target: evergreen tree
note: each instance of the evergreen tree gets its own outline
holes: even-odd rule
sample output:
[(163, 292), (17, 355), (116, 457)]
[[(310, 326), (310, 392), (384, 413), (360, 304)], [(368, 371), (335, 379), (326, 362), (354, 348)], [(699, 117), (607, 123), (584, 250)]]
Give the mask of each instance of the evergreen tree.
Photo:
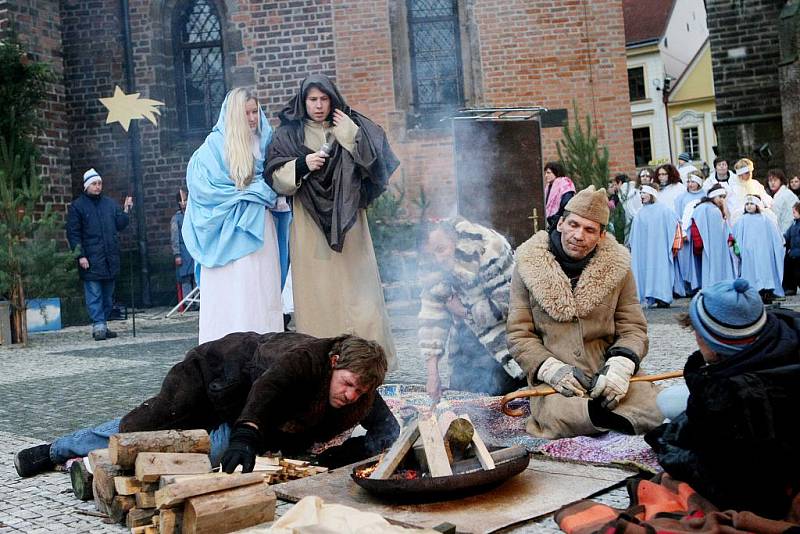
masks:
[(46, 95), (46, 85), (53, 77), (46, 65), (31, 60), (14, 41), (0, 41), (0, 96), (4, 109), (0, 123), (0, 293), (9, 299), (13, 311), (12, 322), (13, 337), (16, 342), (27, 343), (27, 327), (25, 317), (26, 297), (61, 294), (74, 283), (75, 262), (73, 254), (59, 244), (61, 234), (60, 219), (48, 203), (43, 205), (43, 186), (35, 164), (37, 154), (35, 140), (40, 125), (37, 113)]

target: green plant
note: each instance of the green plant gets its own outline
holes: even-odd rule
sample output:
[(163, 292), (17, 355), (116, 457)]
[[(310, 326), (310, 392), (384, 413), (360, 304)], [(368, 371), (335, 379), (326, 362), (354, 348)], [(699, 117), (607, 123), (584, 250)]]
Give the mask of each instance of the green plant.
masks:
[(609, 153), (606, 147), (600, 148), (598, 139), (593, 131), (591, 117), (587, 114), (585, 118), (585, 129), (581, 123), (578, 112), (577, 104), (573, 102), (573, 114), (575, 121), (573, 126), (566, 124), (563, 128), (563, 138), (556, 143), (558, 156), (566, 171), (573, 180), (579, 190), (592, 185), (599, 189), (606, 187), (609, 177)]
[(25, 317), (26, 296), (51, 296), (69, 286), (68, 280), (74, 279), (75, 262), (73, 254), (58, 246), (60, 219), (48, 203), (43, 205), (43, 186), (35, 165), (35, 135), (38, 131), (38, 120), (36, 114), (45, 95), (44, 86), (51, 76), (46, 65), (30, 61), (15, 42), (3, 41), (0, 45), (0, 100), (10, 103), (4, 109), (0, 123), (0, 294), (8, 297), (13, 311), (12, 332), (15, 341), (27, 343), (27, 329)]

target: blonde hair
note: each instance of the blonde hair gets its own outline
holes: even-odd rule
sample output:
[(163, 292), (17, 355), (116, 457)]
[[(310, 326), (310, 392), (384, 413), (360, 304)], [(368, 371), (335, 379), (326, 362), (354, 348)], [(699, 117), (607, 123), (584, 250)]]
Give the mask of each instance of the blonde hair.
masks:
[(252, 148), (252, 134), (246, 118), (246, 103), (253, 99), (260, 106), (254, 93), (244, 88), (235, 88), (228, 93), (227, 100), (227, 107), (225, 117), (224, 149), (226, 162), (228, 167), (231, 179), (239, 190), (243, 190), (252, 182), (254, 173), (254, 160)]
[(738, 171), (740, 169), (745, 167), (749, 168), (750, 172), (754, 172), (754, 164), (751, 159), (743, 158), (738, 160), (734, 166), (734, 169)]

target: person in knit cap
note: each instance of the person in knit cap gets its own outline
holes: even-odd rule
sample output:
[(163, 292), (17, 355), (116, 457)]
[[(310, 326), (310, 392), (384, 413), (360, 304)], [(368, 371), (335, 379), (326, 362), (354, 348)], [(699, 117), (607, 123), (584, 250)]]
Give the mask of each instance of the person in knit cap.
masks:
[(698, 171), (697, 167), (692, 163), (692, 159), (691, 155), (687, 152), (681, 152), (678, 157), (678, 164), (677, 168), (681, 181), (685, 184), (688, 178), (688, 175), (693, 171)]
[(690, 303), (689, 312), (679, 319), (682, 325), (694, 331), (698, 350), (688, 357), (684, 370), (685, 386), (668, 388), (659, 395), (658, 401), (669, 421), (646, 435), (645, 439), (653, 447), (664, 470), (674, 478), (687, 483), (721, 510), (747, 510), (772, 519), (783, 519), (800, 488), (800, 435), (797, 431), (797, 407), (800, 402), (800, 330), (800, 314), (784, 309), (766, 310), (757, 291), (746, 279), (720, 281), (698, 292)]
[(116, 337), (116, 333), (107, 329), (107, 319), (112, 309), (115, 281), (120, 269), (120, 259), (119, 242), (117, 234), (128, 226), (129, 220), (128, 214), (134, 203), (130, 196), (125, 197), (124, 204), (122, 208), (113, 200), (103, 195), (103, 179), (93, 167), (84, 173), (84, 192), (70, 204), (67, 215), (66, 232), (69, 245), (72, 251), (78, 254), (79, 275), (83, 283), (87, 310), (93, 324), (92, 333), (94, 339), (98, 341)]
[(509, 351), (522, 369), (531, 386), (552, 386), (558, 394), (531, 398), (531, 415), (526, 428), (534, 436), (551, 439), (594, 434), (607, 430), (636, 434), (644, 433), (661, 423), (663, 417), (656, 405), (656, 390), (654, 384), (643, 382), (630, 383), (630, 379), (637, 371), (648, 349), (647, 326), (638, 298), (629, 251), (606, 232), (609, 215), (606, 191), (589, 186), (571, 198), (553, 232), (540, 231), (517, 249), (515, 269), (512, 276), (507, 331)]

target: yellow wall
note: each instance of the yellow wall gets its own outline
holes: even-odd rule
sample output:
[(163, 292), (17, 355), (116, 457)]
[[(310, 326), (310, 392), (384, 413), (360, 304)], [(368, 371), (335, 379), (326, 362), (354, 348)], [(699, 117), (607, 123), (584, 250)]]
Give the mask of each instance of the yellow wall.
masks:
[(710, 48), (706, 42), (695, 63), (689, 67), (690, 71), (684, 74), (685, 79), (681, 80), (679, 87), (669, 96), (670, 116), (674, 117), (687, 108), (700, 112), (715, 112), (715, 98)]

